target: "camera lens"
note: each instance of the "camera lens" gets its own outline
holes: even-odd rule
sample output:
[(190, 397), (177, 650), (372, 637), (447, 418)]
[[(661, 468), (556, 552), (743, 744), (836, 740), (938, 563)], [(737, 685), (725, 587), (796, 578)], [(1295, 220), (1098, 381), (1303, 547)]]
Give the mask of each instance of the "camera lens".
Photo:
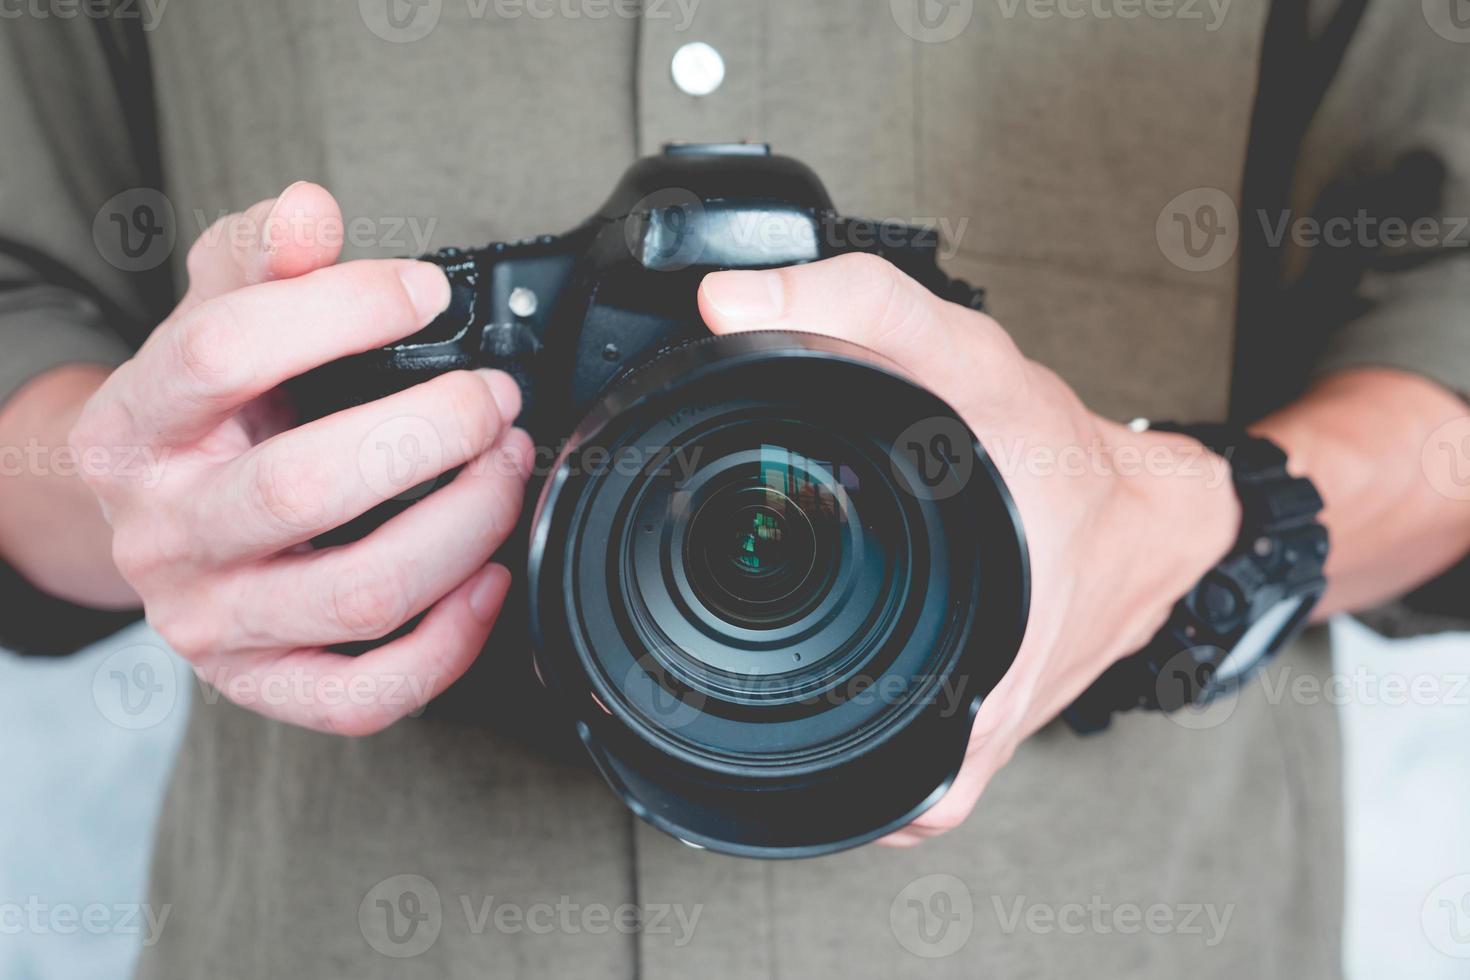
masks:
[(831, 492), (809, 474), (818, 465), (769, 445), (760, 449), (760, 457), (700, 504), (690, 523), (683, 559), (686, 573), (700, 602), (727, 622), (748, 629), (776, 628), (802, 618), (822, 597), (831, 584), (840, 556), (839, 508)]
[[(813, 335), (769, 332), (708, 339), (672, 349), (634, 369), (607, 393), (577, 429), (550, 476), (532, 524), (530, 578), (533, 635), (543, 676), (576, 714), (578, 732), (603, 773), (634, 810), (677, 836), (730, 853), (769, 856), (813, 855), (852, 846), (905, 823), (940, 796), (962, 763), (972, 712), (1012, 662), (1026, 617), (1027, 566), (1020, 526), (1004, 485), (967, 428), (943, 402), (846, 343)], [(941, 453), (915, 460), (911, 451), (932, 422), (946, 435)]]

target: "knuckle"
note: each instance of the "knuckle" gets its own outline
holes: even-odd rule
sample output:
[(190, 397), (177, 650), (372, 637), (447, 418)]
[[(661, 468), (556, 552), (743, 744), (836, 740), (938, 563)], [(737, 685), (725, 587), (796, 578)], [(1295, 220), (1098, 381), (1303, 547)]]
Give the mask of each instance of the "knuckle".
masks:
[(111, 553), (116, 568), (130, 584), (146, 583), (160, 570), (176, 566), (188, 557), (189, 546), (175, 522), (158, 522), (163, 526), (153, 526), (153, 522), (127, 520), (114, 530)]
[(262, 514), (274, 528), (295, 531), (313, 530), (330, 524), (333, 505), (334, 483), (320, 461), (308, 459), (281, 451), (258, 453), (253, 468), (253, 494)]
[(206, 399), (232, 390), (248, 375), (249, 367), (242, 327), (227, 296), (222, 296), (202, 306), (182, 322), (175, 333), (176, 354), (179, 367), (198, 396)]
[[(110, 452), (121, 444), (120, 427), (116, 424), (98, 417), (98, 411), (88, 406), (67, 433), (67, 446), (77, 458), (85, 458), (101, 448)], [(114, 482), (112, 478), (121, 476), (120, 469), (110, 466), (81, 466), (77, 473), (84, 484), (95, 489), (109, 482)]]
[(332, 702), (320, 707), (316, 727), (330, 734), (342, 737), (359, 738), (377, 734), (391, 725), (395, 719), (389, 712), (377, 710), (372, 706), (354, 703)]
[(358, 567), (334, 576), (330, 590), (328, 615), (335, 626), (344, 631), (348, 638), (365, 640), (379, 638), (392, 631), (408, 619), (410, 611), (410, 596), (402, 586), (397, 573), (391, 565), (373, 565)]
[(127, 582), (136, 587), (140, 581), (144, 580), (155, 565), (147, 551), (134, 544), (132, 536), (124, 531), (119, 530), (114, 533), (111, 549), (111, 555), (114, 566)]
[(193, 604), (175, 601), (162, 603), (149, 603), (145, 610), (145, 617), (149, 625), (184, 659), (195, 662), (221, 650), (222, 637), (215, 618)]
[(859, 280), (868, 281), (882, 281), (891, 282), (895, 279), (896, 269), (890, 262), (875, 254), (867, 252), (854, 252), (837, 257), (832, 261), (839, 263), (844, 272)]
[(67, 434), (68, 445), (75, 451), (81, 452), (96, 447), (113, 447), (122, 445), (135, 438), (130, 424), (131, 420), (125, 405), (116, 395), (116, 378), (132, 369), (130, 361), (116, 369), (112, 378), (87, 401)]
[(501, 427), (499, 411), (490, 389), (481, 378), (470, 372), (457, 372), (444, 378), (445, 409), (451, 421), (451, 429), (464, 444), (456, 447), (466, 459), (476, 455), (494, 441)]
[(214, 221), (191, 245), (186, 256), (185, 267), (191, 283), (206, 275), (214, 259), (215, 246), (224, 235), (233, 216), (222, 216)]
[(340, 277), (340, 285), (356, 303), (365, 302), (375, 315), (383, 318), (385, 322), (402, 326), (405, 333), (423, 326), (415, 305), (397, 270), (399, 260), (383, 261), (364, 260), (348, 263), (335, 267), (334, 274)]
[(493, 481), (489, 489), (491, 494), (484, 507), (486, 526), (485, 530), (486, 540), (494, 542), (503, 542), (512, 534), (518, 523), (523, 503), (523, 495), (513, 489), (508, 492), (500, 481)]

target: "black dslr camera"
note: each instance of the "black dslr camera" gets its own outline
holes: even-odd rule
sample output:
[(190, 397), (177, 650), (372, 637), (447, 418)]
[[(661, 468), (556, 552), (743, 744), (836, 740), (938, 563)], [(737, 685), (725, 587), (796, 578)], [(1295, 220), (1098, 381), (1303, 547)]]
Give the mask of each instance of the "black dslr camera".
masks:
[(815, 334), (771, 331), (716, 338), (703, 326), (695, 301), (700, 278), (721, 269), (778, 267), (856, 251), (878, 253), (940, 296), (979, 309), (982, 294), (944, 276), (936, 265), (937, 235), (930, 230), (839, 217), (813, 171), (760, 145), (676, 145), (633, 166), (592, 219), (563, 235), (436, 254), (452, 285), (452, 306), (425, 330), (395, 346), (337, 362), (308, 376), (297, 390), (305, 414), (316, 415), (388, 394), (448, 370), (492, 366), (513, 374), (524, 392), (523, 426), (540, 446), (561, 446), (550, 471), (533, 481), (524, 536), (526, 602), (504, 613), (493, 643), (500, 659), (532, 642), (535, 672), (610, 785), (639, 816), (691, 844), (749, 857), (811, 856), (851, 847), (899, 828), (937, 801), (959, 771), (975, 710), (1013, 661), (1027, 619), (1028, 561), (1021, 526), (1003, 481), (969, 429), (945, 403), (863, 348)]

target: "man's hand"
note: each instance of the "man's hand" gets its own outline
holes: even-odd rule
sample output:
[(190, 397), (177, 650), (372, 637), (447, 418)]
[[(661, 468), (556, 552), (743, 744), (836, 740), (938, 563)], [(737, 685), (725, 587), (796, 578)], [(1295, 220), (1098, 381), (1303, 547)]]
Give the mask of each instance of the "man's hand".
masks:
[[(343, 735), (373, 733), (416, 709), (459, 677), (479, 653), (504, 600), (510, 573), (487, 562), (516, 524), (532, 455), (528, 436), (510, 427), (520, 408), (515, 381), (498, 372), (453, 372), (389, 397), (289, 430), (277, 386), (325, 362), (395, 341), (423, 327), (449, 304), (449, 285), (432, 264), (406, 260), (337, 262), (342, 224), (335, 201), (320, 187), (298, 182), (276, 199), (220, 221), (197, 241), (188, 256), (189, 292), (133, 359), (114, 372), (90, 400), (70, 436), (80, 459), (142, 454), (163, 464), (152, 475), (119, 465), (84, 470), (114, 531), (113, 554), (117, 567), (143, 601), (148, 620), (200, 675), (242, 705), (288, 722)], [(313, 551), (310, 540), (437, 473), (464, 466), (451, 483), (352, 544)], [(403, 467), (372, 443), (403, 422), (437, 446), (430, 467)], [(380, 638), (427, 609), (414, 631), (355, 659), (326, 651), (334, 643)]]
[(1173, 603), (1228, 551), (1238, 531), (1240, 515), (1232, 485), (1216, 460), (1185, 437), (1135, 432), (1092, 414), (1054, 373), (1024, 357), (1001, 327), (989, 317), (940, 300), (880, 258), (850, 255), (814, 264), (769, 272), (723, 272), (705, 278), (700, 295), (701, 312), (715, 334), (754, 329), (793, 329), (840, 336), (882, 354), (953, 406), (975, 431), (1001, 470), (1018, 506), (1028, 538), (1033, 580), (1029, 626), (1015, 663), (979, 710), (963, 770), (946, 797), (909, 827), (883, 840), (902, 847), (957, 826), (970, 812), (987, 783), (1023, 740), (1052, 719), (1117, 659), (1143, 646), (1163, 624)]

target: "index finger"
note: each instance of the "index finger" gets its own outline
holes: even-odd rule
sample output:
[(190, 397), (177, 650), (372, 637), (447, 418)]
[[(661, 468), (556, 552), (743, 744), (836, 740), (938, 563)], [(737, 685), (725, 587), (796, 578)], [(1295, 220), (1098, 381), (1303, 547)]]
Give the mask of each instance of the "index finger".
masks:
[(251, 285), (212, 299), (161, 326), (153, 340), (116, 373), (116, 394), (131, 434), (147, 445), (185, 445), (212, 430), (244, 405), (290, 379), (330, 361), (391, 343), (424, 327), (450, 304), (450, 287), (442, 270), (429, 262), (397, 260), (361, 260), (321, 269), (294, 278)]

